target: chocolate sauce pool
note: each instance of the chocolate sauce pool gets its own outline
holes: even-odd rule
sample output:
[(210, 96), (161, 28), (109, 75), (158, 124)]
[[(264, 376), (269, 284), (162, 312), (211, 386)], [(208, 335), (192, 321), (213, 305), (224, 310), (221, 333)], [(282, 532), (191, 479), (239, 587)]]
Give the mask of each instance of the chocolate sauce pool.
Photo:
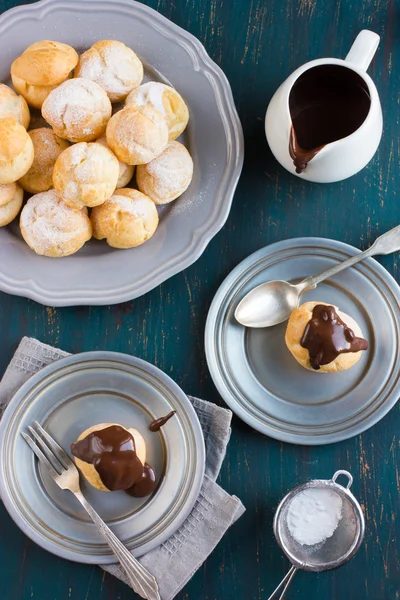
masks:
[(325, 145), (351, 135), (360, 127), (367, 117), (371, 103), (368, 87), (362, 78), (349, 68), (337, 65), (321, 65), (307, 70), (297, 79), (292, 88), (289, 97), (289, 108), (292, 121), (289, 142), (289, 152), (298, 173), (302, 172), (308, 164)]
[(313, 369), (319, 370), (321, 365), (327, 364), (333, 361), (342, 353), (357, 352), (368, 349), (368, 342), (362, 338), (356, 337), (354, 333), (341, 319), (333, 306), (321, 305), (316, 305), (313, 310), (311, 319), (308, 323), (303, 334), (300, 344), (309, 351), (311, 365)]

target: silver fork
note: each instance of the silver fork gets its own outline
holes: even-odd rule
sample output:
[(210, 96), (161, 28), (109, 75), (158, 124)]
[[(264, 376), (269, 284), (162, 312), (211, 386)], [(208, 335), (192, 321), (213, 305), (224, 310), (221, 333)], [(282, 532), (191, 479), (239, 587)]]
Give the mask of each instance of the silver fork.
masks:
[(103, 521), (83, 495), (80, 489), (79, 480), (79, 471), (73, 462), (66, 453), (57, 443), (43, 428), (36, 420), (33, 427), (27, 426), (32, 437), (23, 432), (21, 434), (39, 460), (45, 467), (58, 486), (62, 489), (71, 491), (83, 506), (99, 530), (118, 559), (125, 572), (134, 591), (142, 597), (148, 600), (161, 600), (156, 580), (131, 554), (128, 550)]

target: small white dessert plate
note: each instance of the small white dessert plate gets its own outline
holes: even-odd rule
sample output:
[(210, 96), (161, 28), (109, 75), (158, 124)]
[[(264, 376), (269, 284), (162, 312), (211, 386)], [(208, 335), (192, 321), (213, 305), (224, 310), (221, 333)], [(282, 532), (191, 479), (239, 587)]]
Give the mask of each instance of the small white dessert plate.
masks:
[(144, 62), (145, 78), (170, 83), (180, 92), (189, 107), (190, 119), (182, 140), (188, 148), (194, 160), (194, 178), (187, 191), (174, 202), (160, 209), (160, 224), (154, 236), (145, 244), (129, 250), (117, 250), (93, 239), (74, 255), (59, 260), (36, 255), (22, 240), (17, 222), (0, 230), (0, 290), (27, 297), (51, 306), (92, 305), (106, 305), (126, 301), (140, 296), (190, 265), (198, 259), (211, 239), (222, 227), (227, 219), (243, 163), (244, 149), (242, 128), (235, 107), (229, 82), (220, 68), (211, 60), (201, 43), (193, 36), (152, 9), (133, 0), (43, 0), (9, 10), (0, 16), (0, 81), (9, 83), (10, 67), (14, 59), (36, 40), (48, 39), (68, 43), (81, 52), (100, 39), (116, 39), (131, 47)]
[(215, 296), (208, 315), (205, 337), (205, 346), (208, 365), (215, 384), (225, 401), (238, 416), (252, 427), (273, 438), (292, 443), (310, 445), (326, 444), (349, 438), (369, 428), (381, 419), (396, 403), (400, 394), (400, 288), (388, 272), (375, 260), (370, 258), (319, 284), (317, 288), (302, 297), (302, 301), (320, 301), (335, 305), (358, 322), (370, 347), (355, 366), (344, 372), (326, 374), (308, 371), (297, 363), (286, 347), (284, 338), (286, 323), (263, 329), (246, 329), (235, 320), (234, 312), (241, 299), (255, 286), (270, 280), (299, 281), (307, 276), (317, 274), (359, 252), (356, 248), (334, 240), (319, 238), (298, 238), (275, 243), (252, 254), (235, 268), (225, 280)]
[[(136, 499), (123, 492), (103, 492), (95, 489), (81, 476), (82, 492), (100, 515), (135, 556), (140, 556), (162, 543), (180, 527), (191, 511), (200, 491), (204, 475), (205, 460), (204, 439), (198, 418), (189, 400), (180, 388), (165, 374), (153, 365), (132, 356), (109, 352), (91, 352), (68, 357), (50, 365), (32, 377), (16, 394), (6, 409), (0, 425), (0, 494), (5, 506), (16, 523), (31, 539), (47, 550), (64, 558), (85, 563), (104, 564), (118, 562), (101, 535), (72, 493), (60, 489), (38, 463), (30, 449), (20, 434), (35, 420), (42, 424), (61, 446), (70, 454), (70, 445), (82, 431), (95, 424), (110, 422), (137, 429), (143, 436), (146, 444), (146, 461), (155, 469), (158, 485), (156, 491), (147, 498)], [(148, 427), (152, 420), (168, 414), (172, 410), (176, 410), (176, 415), (156, 433), (151, 433)]]

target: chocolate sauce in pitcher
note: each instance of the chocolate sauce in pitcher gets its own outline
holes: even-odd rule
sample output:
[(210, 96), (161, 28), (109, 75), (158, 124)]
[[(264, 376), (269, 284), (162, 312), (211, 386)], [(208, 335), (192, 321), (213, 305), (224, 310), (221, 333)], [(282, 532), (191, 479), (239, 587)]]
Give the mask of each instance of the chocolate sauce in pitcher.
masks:
[(292, 88), (289, 97), (289, 108), (292, 121), (289, 143), (289, 152), (298, 173), (302, 172), (310, 161), (328, 144), (351, 135), (360, 127), (367, 117), (371, 103), (368, 87), (364, 81), (357, 73), (346, 67), (338, 65), (321, 65), (307, 70), (297, 79)]

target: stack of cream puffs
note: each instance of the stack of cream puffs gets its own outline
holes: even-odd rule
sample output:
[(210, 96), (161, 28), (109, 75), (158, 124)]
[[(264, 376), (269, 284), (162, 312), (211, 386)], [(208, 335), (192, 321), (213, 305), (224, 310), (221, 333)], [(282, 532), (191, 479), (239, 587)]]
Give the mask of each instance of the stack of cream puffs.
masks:
[[(189, 118), (188, 108), (179, 93), (167, 84), (151, 81), (143, 84), (143, 65), (135, 53), (123, 43), (112, 40), (99, 41), (80, 56), (70, 45), (45, 40), (32, 44), (11, 65), (11, 80), (16, 91), (0, 83), (0, 226), (8, 225), (21, 211), (20, 226), (24, 241), (38, 254), (50, 257), (63, 257), (75, 253), (93, 236), (115, 248), (130, 248), (140, 245), (152, 237), (159, 223), (157, 207), (175, 200), (189, 187), (193, 174), (193, 161), (186, 147), (176, 140), (186, 128)], [(30, 109), (41, 110), (41, 119), (33, 119), (37, 127), (28, 130), (31, 118)], [(24, 191), (32, 195), (23, 207)], [(131, 187), (134, 176), (137, 190)]]

